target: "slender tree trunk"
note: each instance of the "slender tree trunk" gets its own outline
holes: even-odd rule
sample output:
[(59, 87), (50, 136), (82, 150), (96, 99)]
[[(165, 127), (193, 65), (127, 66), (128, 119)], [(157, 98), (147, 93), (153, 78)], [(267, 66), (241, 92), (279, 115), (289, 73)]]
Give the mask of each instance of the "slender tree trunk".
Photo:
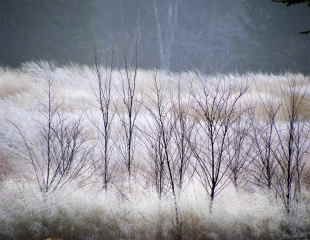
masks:
[(211, 188), (210, 198), (209, 209), (209, 213), (212, 214), (213, 212), (214, 203), (215, 193), (215, 189), (213, 188)]

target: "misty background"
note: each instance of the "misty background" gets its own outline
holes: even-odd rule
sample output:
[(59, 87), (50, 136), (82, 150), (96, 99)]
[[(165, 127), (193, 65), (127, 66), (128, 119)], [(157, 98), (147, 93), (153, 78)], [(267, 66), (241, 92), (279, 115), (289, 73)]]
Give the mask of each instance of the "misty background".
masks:
[(1, 0), (0, 7), (0, 26), (1, 38), (0, 65), (16, 67), (27, 61), (45, 60), (52, 61), (58, 64), (79, 63), (84, 64), (93, 64), (95, 47), (102, 58), (108, 58), (114, 48), (117, 66), (121, 64), (123, 55), (131, 55), (134, 48), (138, 45), (139, 66), (146, 69), (157, 67), (165, 68), (172, 71), (183, 71), (195, 69), (208, 73), (248, 72), (253, 71), (271, 72), (276, 73), (285, 71), (310, 73), (310, 36), (297, 33), (308, 28), (310, 24), (310, 9), (303, 4), (288, 8), (280, 4), (274, 3), (270, 0), (168, 0), (117, 0), (113, 1), (103, 0)]

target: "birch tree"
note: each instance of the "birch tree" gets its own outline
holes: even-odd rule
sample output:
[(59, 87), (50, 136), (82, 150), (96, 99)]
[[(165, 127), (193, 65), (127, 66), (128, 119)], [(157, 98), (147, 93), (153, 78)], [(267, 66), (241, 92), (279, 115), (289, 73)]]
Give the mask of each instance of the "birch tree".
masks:
[(228, 154), (230, 144), (233, 136), (232, 128), (237, 118), (236, 112), (237, 104), (246, 91), (244, 87), (235, 93), (231, 86), (226, 87), (223, 83), (219, 83), (213, 88), (202, 81), (200, 87), (202, 92), (196, 93), (191, 93), (195, 102), (196, 122), (197, 126), (196, 133), (191, 142), (191, 147), (195, 158), (198, 164), (196, 171), (200, 180), (210, 199), (209, 211), (212, 212), (213, 204), (216, 197), (227, 185), (229, 181), (229, 168), (231, 164)]
[(108, 186), (111, 180), (112, 176), (111, 160), (112, 150), (111, 142), (112, 140), (111, 131), (112, 125), (114, 118), (114, 113), (112, 107), (112, 86), (113, 64), (113, 51), (112, 54), (111, 61), (110, 65), (106, 65), (104, 71), (102, 70), (102, 66), (99, 65), (97, 53), (95, 51), (95, 69), (97, 80), (96, 94), (99, 112), (100, 112), (100, 123), (98, 127), (96, 124), (96, 129), (98, 133), (99, 137), (99, 142), (102, 143), (100, 147), (102, 147), (101, 151), (102, 159), (100, 160), (100, 164), (101, 174), (103, 178), (103, 187), (106, 192), (108, 190)]
[(283, 87), (282, 91), (283, 97), (283, 101), (282, 108), (284, 116), (284, 122), (277, 124), (275, 129), (279, 147), (273, 150), (274, 157), (275, 157), (278, 164), (278, 170), (275, 188), (282, 201), (287, 214), (290, 214), (294, 207), (294, 203), (298, 202), (301, 192), (301, 181), (304, 169), (305, 163), (304, 157), (308, 150), (309, 144), (309, 124), (302, 113), (302, 109), (305, 98), (305, 94), (306, 90), (299, 87), (295, 79), (289, 79), (287, 89)]
[(159, 48), (160, 66), (161, 69), (170, 70), (171, 66), (171, 60), (173, 48), (173, 44), (175, 43), (178, 25), (179, 5), (180, 0), (175, 0), (167, 1), (168, 6), (167, 9), (167, 13), (161, 14), (160, 10), (157, 3), (158, 0), (153, 0), (153, 6), (157, 35)]
[(42, 104), (42, 108), (40, 112), (42, 118), (33, 121), (38, 122), (36, 135), (32, 138), (26, 134), (24, 129), (16, 122), (11, 122), (17, 131), (22, 141), (22, 145), (18, 153), (30, 162), (38, 185), (41, 192), (46, 194), (58, 190), (68, 183), (83, 175), (87, 174), (88, 168), (88, 162), (92, 149), (88, 140), (85, 136), (85, 131), (82, 124), (82, 118), (74, 119), (70, 119), (61, 109), (61, 105), (56, 101), (55, 90), (55, 82), (48, 78), (46, 96), (47, 102)]

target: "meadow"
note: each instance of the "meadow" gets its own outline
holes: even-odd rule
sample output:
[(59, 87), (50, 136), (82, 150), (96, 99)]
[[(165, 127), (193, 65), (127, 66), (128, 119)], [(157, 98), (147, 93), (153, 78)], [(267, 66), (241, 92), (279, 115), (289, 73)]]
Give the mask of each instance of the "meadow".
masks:
[(277, 75), (261, 73), (218, 75), (211, 76), (198, 72), (173, 73), (155, 70), (144, 70), (133, 66), (122, 69), (97, 65), (91, 67), (78, 65), (56, 66), (47, 62), (28, 62), (17, 69), (0, 68), (0, 239), (175, 239), (310, 239), (310, 168), (309, 164), (310, 102), (309, 77), (301, 74), (285, 73)]

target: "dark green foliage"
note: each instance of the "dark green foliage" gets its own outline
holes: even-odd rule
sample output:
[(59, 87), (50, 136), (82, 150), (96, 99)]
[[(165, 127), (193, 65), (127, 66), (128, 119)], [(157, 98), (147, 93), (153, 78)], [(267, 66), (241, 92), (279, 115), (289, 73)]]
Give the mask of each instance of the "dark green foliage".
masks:
[[(272, 0), (275, 2), (286, 4), (287, 6), (291, 6), (292, 5), (304, 3), (308, 5), (310, 8), (310, 0)], [(309, 34), (310, 32), (310, 30), (305, 31), (299, 32), (302, 34)]]
[(304, 3), (308, 4), (309, 7), (310, 5), (310, 0), (272, 0), (275, 2), (283, 3), (287, 5), (288, 6), (296, 4)]

